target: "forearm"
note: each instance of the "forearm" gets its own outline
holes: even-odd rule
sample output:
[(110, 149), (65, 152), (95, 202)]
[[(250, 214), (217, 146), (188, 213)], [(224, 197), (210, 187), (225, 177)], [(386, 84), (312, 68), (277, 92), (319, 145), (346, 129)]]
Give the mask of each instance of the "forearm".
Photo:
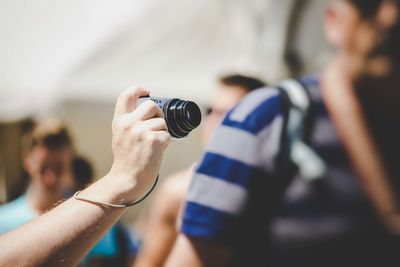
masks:
[(231, 266), (233, 261), (233, 255), (232, 251), (225, 246), (214, 242), (202, 239), (197, 239), (191, 238), (183, 234), (180, 234), (177, 239), (172, 250), (172, 251), (167, 260), (165, 267), (184, 267), (182, 266), (200, 267), (204, 266), (219, 267)]
[[(77, 200), (72, 198), (35, 220), (19, 228), (0, 237), (0, 266), (76, 266), (83, 257), (96, 243), (102, 236), (121, 216), (125, 210), (120, 208), (109, 208)], [(81, 193), (85, 198), (99, 200), (112, 203), (121, 197), (121, 190), (111, 183), (112, 177), (102, 179)]]
[(81, 200), (71, 199), (31, 222), (5, 235), (0, 237), (0, 266), (76, 266), (81, 259), (102, 236), (124, 213), (125, 208), (114, 208), (92, 203), (105, 203), (122, 205), (131, 203), (146, 191), (153, 183), (159, 172), (162, 156), (171, 138), (167, 131), (167, 126), (161, 111), (153, 101), (146, 102), (136, 109), (136, 101), (139, 97), (149, 95), (148, 91), (138, 88), (129, 88), (120, 94), (117, 102), (112, 126), (113, 136), (112, 145), (114, 161), (109, 174), (92, 185), (78, 195)]
[[(177, 237), (176, 223), (180, 206), (182, 201), (178, 193), (176, 183), (171, 183), (170, 178), (167, 178), (167, 182), (163, 183), (154, 200), (150, 208), (150, 214), (147, 223), (146, 231), (143, 240), (143, 245), (135, 261), (134, 267), (155, 267), (164, 265), (168, 256), (170, 253)], [(178, 177), (183, 179), (185, 177)]]
[(150, 267), (163, 266), (165, 263), (168, 256), (172, 249), (174, 242), (176, 238), (176, 233), (172, 233), (171, 229), (166, 229), (161, 226), (159, 230), (149, 229), (149, 233), (147, 238), (144, 241), (143, 247), (135, 261), (135, 267)]

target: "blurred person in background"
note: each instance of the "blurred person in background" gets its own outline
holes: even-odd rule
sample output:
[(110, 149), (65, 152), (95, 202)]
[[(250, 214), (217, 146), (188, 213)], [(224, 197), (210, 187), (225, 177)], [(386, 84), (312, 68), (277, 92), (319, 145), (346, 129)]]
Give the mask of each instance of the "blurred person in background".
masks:
[[(75, 192), (85, 189), (93, 180), (94, 174), (92, 165), (88, 160), (75, 154), (72, 139), (66, 125), (60, 120), (52, 118), (47, 118), (34, 123), (26, 132), (22, 140), (23, 146), (23, 166), (30, 180), (26, 193), (15, 200), (0, 207), (0, 233), (5, 233), (30, 221), (51, 209), (60, 201), (72, 196)], [(111, 228), (82, 261), (81, 266), (108, 266), (112, 265), (127, 266), (132, 248), (136, 249), (122, 225), (117, 224)]]
[(80, 191), (83, 190), (93, 182), (93, 180), (94, 176), (95, 176), (93, 167), (90, 161), (86, 158), (82, 156), (76, 154), (73, 158), (72, 163), (72, 169), (74, 180), (74, 187), (72, 190), (72, 192)]
[[(180, 214), (193, 173), (193, 168), (188, 168), (172, 175), (163, 183), (155, 197), (155, 199), (150, 208), (146, 213), (147, 218), (142, 247), (134, 265), (138, 267), (151, 266), (163, 266), (172, 248), (178, 234), (180, 222)], [(231, 109), (248, 93), (265, 86), (265, 83), (255, 78), (241, 75), (228, 75), (220, 78), (218, 86), (213, 92), (203, 125), (203, 144), (206, 145), (209, 141), (214, 130), (221, 123), (225, 113)]]
[(308, 93), (311, 104), (311, 125), (305, 125), (309, 147), (324, 161), (326, 169), (323, 176), (315, 180), (307, 180), (298, 173), (280, 169), (278, 164), (285, 145), (285, 114), (287, 99), (278, 88), (260, 89), (246, 96), (225, 118), (222, 124), (216, 131), (201, 162), (197, 168), (188, 191), (182, 222), (181, 232), (167, 261), (167, 266), (344, 266), (399, 266), (399, 211), (398, 206), (400, 167), (397, 156), (400, 148), (400, 1), (382, 0), (333, 0), (327, 9), (325, 19), (325, 30), (328, 41), (335, 47), (334, 57), (320, 75), (303, 77), (299, 81)]
[(4, 233), (20, 226), (51, 209), (56, 203), (64, 198), (65, 193), (73, 187), (72, 166), (73, 144), (72, 139), (66, 127), (60, 120), (49, 118), (38, 122), (23, 140), (23, 166), (29, 177), (30, 181), (26, 193), (11, 202), (4, 205), (0, 206), (0, 233)]

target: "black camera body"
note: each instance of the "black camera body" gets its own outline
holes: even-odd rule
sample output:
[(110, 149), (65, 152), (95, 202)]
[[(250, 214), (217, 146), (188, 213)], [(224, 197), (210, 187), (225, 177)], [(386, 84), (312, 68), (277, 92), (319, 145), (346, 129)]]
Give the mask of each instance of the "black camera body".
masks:
[(166, 121), (170, 135), (175, 138), (181, 138), (186, 137), (189, 133), (200, 125), (202, 117), (201, 112), (199, 106), (195, 103), (191, 101), (186, 101), (181, 99), (175, 98), (170, 99), (168, 98), (159, 98), (153, 97), (147, 96), (149, 97), (142, 97), (138, 99), (138, 106), (146, 100), (150, 100), (156, 103), (163, 112), (165, 121)]

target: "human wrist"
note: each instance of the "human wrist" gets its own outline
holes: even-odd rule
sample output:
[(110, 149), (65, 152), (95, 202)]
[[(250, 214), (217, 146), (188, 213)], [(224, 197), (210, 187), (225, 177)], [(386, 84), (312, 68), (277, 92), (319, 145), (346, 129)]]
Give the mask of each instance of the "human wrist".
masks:
[(135, 180), (131, 177), (119, 176), (114, 175), (116, 174), (108, 173), (107, 175), (97, 181), (89, 187), (79, 193), (79, 197), (87, 199), (93, 201), (93, 202), (106, 203), (118, 205), (126, 205), (131, 203), (140, 196), (138, 191)]

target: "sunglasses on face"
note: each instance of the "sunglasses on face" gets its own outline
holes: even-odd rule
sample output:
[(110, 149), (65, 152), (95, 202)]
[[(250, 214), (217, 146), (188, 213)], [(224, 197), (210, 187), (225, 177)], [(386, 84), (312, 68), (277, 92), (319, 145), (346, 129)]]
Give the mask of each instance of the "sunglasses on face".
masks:
[(226, 112), (229, 112), (225, 110), (218, 110), (211, 107), (206, 107), (205, 111), (205, 115), (207, 116), (212, 115), (210, 114), (222, 116), (226, 114)]

